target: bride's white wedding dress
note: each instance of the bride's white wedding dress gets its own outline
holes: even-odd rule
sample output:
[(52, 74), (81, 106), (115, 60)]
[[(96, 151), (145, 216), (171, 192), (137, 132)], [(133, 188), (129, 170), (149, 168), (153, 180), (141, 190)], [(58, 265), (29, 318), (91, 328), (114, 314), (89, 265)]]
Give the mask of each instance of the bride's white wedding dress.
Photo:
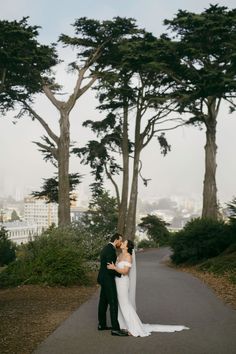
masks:
[[(136, 313), (135, 298), (136, 268), (135, 270), (135, 274), (132, 275), (132, 269), (130, 269), (129, 275), (122, 275), (120, 278), (116, 276), (116, 283), (118, 299), (118, 319), (121, 329), (126, 329), (133, 336), (138, 337), (138, 336), (142, 337), (149, 336), (153, 332), (171, 332), (180, 331), (184, 329), (189, 329), (188, 327), (177, 325), (171, 325), (149, 324), (143, 324)], [(127, 266), (131, 268), (136, 265), (132, 264), (127, 261), (120, 261), (115, 265), (121, 269)]]

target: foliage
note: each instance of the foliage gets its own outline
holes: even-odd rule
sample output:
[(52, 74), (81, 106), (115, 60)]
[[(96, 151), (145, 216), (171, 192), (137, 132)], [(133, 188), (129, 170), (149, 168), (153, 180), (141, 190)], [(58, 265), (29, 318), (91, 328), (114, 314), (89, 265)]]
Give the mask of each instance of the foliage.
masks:
[[(58, 203), (58, 191), (59, 185), (58, 178), (56, 175), (56, 177), (45, 179), (44, 180), (43, 186), (41, 187), (41, 191), (34, 191), (33, 190), (32, 195), (37, 198), (46, 197), (48, 200), (48, 202), (53, 202)], [(70, 200), (72, 201), (76, 199), (73, 195), (73, 191), (78, 184), (81, 183), (81, 176), (77, 173), (73, 173), (75, 174), (69, 174), (70, 195)]]
[(13, 210), (11, 214), (11, 221), (15, 221), (20, 220), (20, 218), (17, 213), (16, 210)]
[[(144, 30), (138, 29), (134, 35), (125, 37), (113, 46), (113, 57), (109, 58), (109, 70), (100, 72), (96, 87), (99, 103), (98, 109), (106, 113), (105, 118), (99, 121), (87, 121), (83, 124), (89, 127), (97, 135), (97, 140), (93, 140), (87, 143), (85, 147), (79, 149), (75, 148), (73, 152), (83, 158), (82, 162), (91, 166), (95, 180), (103, 182), (107, 177), (114, 186), (119, 208), (118, 230), (127, 237), (135, 239), (136, 210), (138, 185), (138, 179), (140, 176), (145, 186), (147, 186), (149, 179), (142, 176), (141, 152), (154, 137), (159, 143), (161, 152), (164, 156), (170, 151), (170, 147), (166, 139), (163, 126), (167, 121), (168, 129), (173, 129), (173, 123), (174, 119), (166, 119), (172, 105), (165, 93), (169, 90), (170, 82), (166, 85), (163, 79), (165, 74), (152, 65), (156, 60), (157, 38)], [(116, 179), (117, 174), (122, 175), (121, 189)], [(133, 167), (131, 168), (131, 158)]]
[(89, 209), (82, 218), (81, 220), (88, 232), (96, 238), (98, 234), (99, 235), (103, 235), (103, 239), (107, 240), (112, 234), (116, 232), (117, 228), (118, 214), (118, 210), (116, 198), (110, 196), (109, 192), (102, 189), (99, 189), (94, 195), (89, 205)]
[(236, 242), (236, 223), (235, 221), (231, 221), (233, 222), (230, 222), (228, 226), (228, 230), (230, 237), (232, 241), (232, 243)]
[(230, 223), (233, 224), (235, 223), (236, 225), (236, 197), (234, 197), (231, 202), (227, 203), (227, 208), (229, 212), (230, 216), (229, 217)]
[(229, 278), (232, 283), (236, 284), (236, 243), (227, 248), (223, 253), (216, 257), (210, 259), (202, 263), (197, 267), (202, 271), (212, 272), (212, 273), (221, 275), (226, 274)]
[(18, 259), (12, 263), (0, 273), (0, 287), (15, 286), (21, 284), (37, 284), (60, 285), (67, 286), (75, 284), (88, 284), (88, 279), (84, 263), (84, 257), (82, 248), (77, 241), (73, 230), (60, 228), (47, 231), (41, 236), (36, 237), (35, 240), (31, 241), (27, 244), (21, 246), (18, 253)]
[(81, 221), (75, 221), (71, 226), (71, 228), (75, 234), (76, 240), (76, 241), (81, 249), (82, 248), (85, 261), (90, 265), (94, 263), (95, 264), (99, 259), (100, 253), (102, 248), (107, 242), (107, 240), (103, 233), (99, 233), (93, 234), (89, 228)]
[[(167, 107), (171, 106), (163, 92), (168, 89), (162, 80), (162, 74), (157, 67), (153, 67), (153, 63), (156, 59), (157, 38), (141, 29), (136, 29), (136, 33), (129, 37), (124, 38), (117, 43), (113, 44), (112, 49), (113, 56), (110, 59), (108, 71), (99, 72), (99, 80), (96, 88), (98, 97), (100, 104), (97, 109), (107, 112), (105, 118), (99, 121), (86, 120), (83, 125), (90, 128), (100, 140), (91, 140), (82, 148), (75, 148), (71, 151), (82, 158), (82, 162), (91, 166), (93, 174), (97, 180), (103, 180), (103, 175), (107, 168), (111, 176), (118, 174), (123, 170), (114, 157), (115, 152), (123, 153), (124, 135), (128, 134), (128, 125), (124, 124), (124, 116), (129, 111), (136, 115), (136, 121), (140, 120), (144, 121), (145, 112), (153, 110), (149, 115), (150, 117), (145, 121), (143, 132), (139, 134), (140, 140), (139, 145), (146, 145), (154, 135), (160, 144), (161, 152), (165, 156), (170, 150), (170, 146), (165, 137), (165, 133), (161, 131), (160, 125), (164, 122), (168, 111)], [(135, 144), (132, 140), (131, 133), (127, 141), (127, 151), (130, 155), (134, 153)], [(147, 179), (143, 179), (143, 183), (147, 183)], [(156, 121), (159, 125), (157, 130)]]
[[(58, 168), (58, 192), (59, 206), (58, 213), (59, 225), (66, 225), (70, 223), (70, 203), (69, 168), (70, 142), (70, 113), (78, 100), (93, 84), (97, 79), (100, 71), (108, 68), (110, 59), (113, 55), (112, 48), (115, 48), (120, 39), (136, 32), (136, 27), (134, 19), (117, 17), (108, 21), (101, 21), (89, 19), (83, 17), (75, 20), (73, 25), (75, 36), (61, 34), (58, 40), (64, 47), (69, 46), (75, 53), (76, 60), (69, 64), (69, 72), (75, 73), (76, 79), (73, 91), (64, 100), (60, 100), (57, 95), (61, 87), (56, 81), (56, 74), (49, 70), (53, 65), (59, 63), (54, 47), (41, 46), (35, 39), (38, 34), (38, 27), (29, 27), (25, 18), (19, 23), (4, 23), (2, 34), (3, 44), (0, 40), (0, 48), (5, 48), (5, 41), (10, 38), (8, 45), (13, 51), (9, 50), (9, 63), (16, 63), (15, 53), (21, 53), (19, 68), (14, 66), (10, 68), (0, 66), (1, 88), (0, 92), (3, 104), (6, 109), (13, 108), (16, 102), (23, 108), (16, 117), (20, 118), (27, 113), (32, 119), (36, 119), (46, 131), (47, 135), (43, 137), (43, 143), (36, 142), (43, 152), (46, 160), (50, 160), (55, 166), (55, 160)], [(59, 112), (59, 134), (52, 131), (47, 121), (35, 111), (32, 104), (33, 94), (42, 91)], [(8, 100), (6, 85), (8, 70), (12, 69), (12, 75), (20, 79), (19, 82), (15, 82), (17, 93)], [(23, 42), (23, 46), (19, 46), (17, 32), (14, 32), (16, 25), (20, 26), (19, 31), (30, 35)], [(55, 187), (55, 181), (49, 180), (49, 186), (53, 185), (53, 193), (48, 193), (52, 199), (56, 199), (54, 191)], [(27, 58), (26, 68), (27, 75), (18, 76), (25, 64), (23, 59)], [(32, 55), (34, 59), (30, 67)], [(2, 50), (4, 58), (4, 50)]]
[[(114, 131), (102, 137), (100, 141), (92, 140), (87, 143), (85, 147), (81, 148), (73, 148), (72, 152), (80, 157), (83, 164), (89, 164), (92, 169), (92, 174), (95, 178), (96, 182), (97, 181), (103, 182), (103, 175), (109, 165), (109, 171), (111, 175), (120, 174), (121, 168), (114, 158), (110, 153), (110, 149), (114, 149), (121, 144), (121, 137), (120, 126), (118, 123), (118, 127), (114, 127)], [(87, 121), (82, 125), (88, 126), (93, 123)], [(102, 125), (103, 121), (107, 121), (107, 118), (103, 119), (105, 120), (98, 122)]]
[[(72, 37), (64, 34), (60, 34), (59, 40), (63, 45), (68, 46), (78, 51), (78, 57), (82, 63), (85, 63), (85, 69), (91, 67), (93, 73), (98, 72), (102, 69), (109, 66), (111, 62), (115, 57), (114, 49), (120, 41), (121, 39), (129, 36), (137, 32), (137, 27), (133, 18), (122, 18), (118, 16), (110, 20), (99, 21), (99, 20), (90, 19), (83, 17), (76, 19), (73, 25), (76, 36)], [(77, 70), (79, 62), (72, 62), (70, 65), (71, 70)]]
[(138, 243), (138, 248), (152, 248), (156, 247), (156, 243), (154, 241), (146, 239), (144, 239), (139, 242)]
[(156, 65), (164, 70), (167, 74), (166, 81), (174, 80), (175, 84), (172, 85), (171, 97), (177, 103), (176, 110), (180, 113), (188, 113), (189, 118), (187, 124), (195, 125), (200, 127), (204, 126), (206, 130), (205, 163), (205, 169), (202, 216), (206, 218), (218, 219), (217, 191), (216, 180), (216, 155), (217, 151), (216, 138), (217, 117), (223, 100), (229, 107), (231, 112), (235, 110), (235, 97), (236, 83), (235, 79), (236, 71), (236, 58), (235, 54), (236, 50), (236, 9), (229, 10), (227, 7), (216, 5), (211, 5), (200, 14), (192, 13), (187, 11), (179, 10), (177, 14), (172, 20), (165, 20), (164, 24), (168, 26), (168, 35), (164, 34), (159, 43), (159, 47), (163, 49), (159, 51)]
[(170, 243), (173, 250), (172, 260), (177, 264), (182, 263), (188, 263), (193, 264), (206, 259), (217, 256), (227, 248), (231, 244), (235, 243), (236, 234), (232, 235), (230, 231), (229, 226), (222, 221), (217, 221), (210, 219), (202, 219), (198, 218), (190, 221), (185, 225), (184, 229), (176, 233), (171, 239)]
[(31, 98), (31, 95), (42, 90), (42, 82), (43, 76), (49, 73), (49, 69), (57, 63), (57, 57), (53, 46), (40, 45), (37, 40), (39, 26), (30, 26), (28, 23), (28, 18), (24, 17), (21, 21), (11, 21), (1, 20), (0, 23), (0, 109), (3, 113), (9, 109), (13, 109), (17, 101), (27, 100)]
[(156, 246), (162, 246), (168, 244), (169, 240), (169, 232), (166, 226), (170, 225), (164, 221), (159, 217), (155, 215), (148, 214), (146, 217), (141, 218), (141, 224), (140, 222), (138, 226), (139, 226), (145, 231), (147, 231), (148, 239)]
[(164, 71), (168, 72), (170, 76), (175, 77), (176, 85), (176, 90), (174, 94), (179, 104), (179, 111), (185, 111), (186, 107), (193, 114), (189, 122), (193, 124), (200, 122), (206, 122), (207, 116), (205, 108), (212, 103), (213, 98), (218, 99), (222, 98), (230, 101), (234, 96), (236, 85), (235, 81), (236, 63), (235, 55), (236, 45), (236, 29), (235, 25), (236, 17), (236, 9), (228, 10), (225, 6), (211, 5), (200, 14), (191, 13), (187, 11), (179, 10), (176, 16), (171, 20), (165, 20), (164, 24), (168, 26), (169, 33), (173, 33), (173, 41), (166, 35), (161, 36), (163, 41), (159, 45), (163, 45), (162, 60)]
[(15, 260), (16, 257), (15, 252), (16, 247), (8, 238), (7, 234), (7, 230), (3, 227), (1, 227), (0, 230), (0, 266), (2, 266), (6, 265)]

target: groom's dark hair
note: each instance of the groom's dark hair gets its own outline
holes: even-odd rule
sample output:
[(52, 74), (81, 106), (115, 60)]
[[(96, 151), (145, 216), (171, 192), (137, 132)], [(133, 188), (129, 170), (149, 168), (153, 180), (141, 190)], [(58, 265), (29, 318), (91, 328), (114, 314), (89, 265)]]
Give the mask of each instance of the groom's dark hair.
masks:
[(112, 235), (110, 239), (111, 242), (114, 242), (115, 240), (119, 240), (120, 236), (121, 237), (123, 236), (119, 233), (116, 233)]

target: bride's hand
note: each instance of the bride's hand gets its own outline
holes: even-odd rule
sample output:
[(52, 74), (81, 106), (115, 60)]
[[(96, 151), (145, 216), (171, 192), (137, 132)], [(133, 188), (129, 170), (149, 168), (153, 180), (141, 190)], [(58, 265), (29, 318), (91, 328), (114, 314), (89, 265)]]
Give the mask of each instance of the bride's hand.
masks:
[(107, 269), (115, 270), (115, 266), (113, 262), (111, 263), (107, 263)]

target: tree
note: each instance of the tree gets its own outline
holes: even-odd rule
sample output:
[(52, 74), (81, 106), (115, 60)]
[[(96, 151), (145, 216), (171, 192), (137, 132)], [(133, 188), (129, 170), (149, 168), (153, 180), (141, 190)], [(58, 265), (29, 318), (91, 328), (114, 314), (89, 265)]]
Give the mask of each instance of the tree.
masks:
[(141, 223), (139, 223), (139, 225), (143, 230), (147, 232), (148, 237), (151, 242), (152, 240), (154, 244), (162, 246), (167, 244), (169, 240), (169, 232), (166, 226), (170, 225), (164, 221), (159, 217), (155, 215), (150, 215), (149, 213), (146, 217), (142, 217), (141, 219)]
[[(59, 188), (58, 177), (56, 176), (57, 177), (46, 179), (44, 179), (44, 182), (42, 188), (41, 186), (41, 191), (34, 191), (33, 190), (32, 195), (37, 198), (46, 197), (48, 201), (48, 202), (57, 203), (59, 202)], [(69, 174), (70, 197), (70, 200), (74, 202), (75, 198), (73, 195), (73, 191), (75, 188), (80, 182), (81, 176), (77, 173), (73, 174)]]
[(13, 210), (11, 214), (11, 221), (15, 221), (20, 220), (20, 218), (17, 213), (16, 210)]
[(90, 202), (88, 211), (86, 213), (82, 218), (82, 222), (95, 238), (98, 235), (103, 235), (104, 239), (109, 239), (111, 235), (115, 233), (117, 228), (118, 210), (116, 198), (110, 196), (109, 192), (102, 189), (97, 189), (97, 187), (95, 192), (91, 201)]
[(205, 172), (203, 192), (203, 202), (202, 217), (207, 218), (217, 219), (218, 215), (216, 178), (216, 154), (217, 150), (216, 137), (217, 118), (222, 101), (227, 102), (230, 106), (232, 112), (235, 108), (236, 70), (236, 9), (229, 10), (225, 7), (221, 7), (217, 5), (210, 5), (210, 7), (203, 12), (198, 14), (180, 10), (173, 20), (165, 20), (165, 25), (168, 25), (168, 29), (173, 32), (172, 40), (167, 34), (163, 35), (158, 47), (163, 49), (162, 55), (157, 58), (160, 62), (164, 71), (175, 81), (175, 88), (173, 85), (173, 98), (178, 104), (178, 111), (181, 113), (188, 113), (192, 116), (188, 119), (188, 124), (205, 127), (206, 131), (205, 160)]
[(3, 266), (8, 264), (14, 260), (16, 256), (15, 253), (15, 246), (8, 238), (7, 234), (7, 230), (3, 227), (1, 227), (0, 230), (0, 266)]
[[(57, 110), (59, 114), (59, 134), (56, 134), (50, 127), (47, 121), (47, 118), (43, 117), (34, 110), (32, 103), (31, 94), (36, 92), (30, 90), (26, 87), (27, 94), (26, 99), (24, 96), (16, 97), (15, 101), (21, 104), (22, 108), (18, 117), (28, 114), (42, 125), (48, 136), (43, 138), (43, 142), (37, 142), (37, 145), (55, 159), (58, 170), (58, 196), (59, 206), (58, 211), (59, 225), (62, 226), (70, 223), (70, 194), (69, 171), (70, 139), (70, 113), (78, 100), (93, 84), (97, 78), (97, 74), (102, 68), (98, 61), (102, 57), (109, 57), (111, 45), (115, 45), (121, 36), (125, 36), (135, 30), (135, 26), (132, 19), (123, 19), (118, 17), (110, 21), (101, 21), (91, 20), (84, 17), (76, 20), (73, 25), (75, 32), (75, 37), (70, 37), (64, 34), (59, 37), (59, 42), (64, 46), (69, 46), (76, 51), (76, 60), (69, 64), (69, 69), (76, 74), (76, 82), (72, 93), (64, 100), (59, 99), (57, 95), (61, 93), (60, 91), (61, 87), (57, 84), (54, 76), (44, 76), (42, 70), (37, 70), (39, 91), (42, 91), (50, 102)], [(27, 47), (28, 42), (24, 43)], [(54, 65), (55, 61), (50, 64)], [(28, 96), (31, 100), (27, 100)]]
[(231, 224), (235, 224), (236, 226), (236, 197), (234, 197), (231, 202), (230, 202), (226, 204), (230, 215), (229, 218)]
[[(170, 149), (163, 131), (175, 128), (174, 124), (162, 127), (165, 123), (173, 121), (167, 118), (171, 110), (172, 102), (170, 102), (166, 93), (171, 87), (170, 81), (166, 85), (164, 76), (161, 71), (157, 71), (153, 63), (156, 57), (157, 39), (150, 33), (141, 30), (130, 38), (123, 39), (116, 48), (116, 54), (110, 62), (110, 71), (100, 74), (100, 79), (96, 87), (100, 103), (99, 110), (108, 111), (106, 118), (100, 121), (88, 121), (83, 124), (90, 127), (101, 140), (97, 141), (90, 141), (85, 148), (72, 150), (84, 157), (83, 161), (90, 164), (96, 179), (103, 181), (104, 172), (115, 188), (119, 208), (118, 231), (134, 240), (136, 225), (136, 214), (138, 190), (138, 178), (141, 173), (141, 152), (155, 136), (161, 145), (161, 152), (165, 155)], [(122, 173), (122, 186), (121, 192), (113, 176), (118, 173)], [(120, 153), (122, 161), (121, 166), (117, 162), (117, 157), (113, 156), (116, 152)], [(149, 179), (141, 177), (146, 186)], [(130, 170), (130, 159), (132, 159), (133, 168)]]
[(46, 76), (49, 72), (51, 67), (57, 63), (57, 57), (54, 46), (48, 46), (39, 44), (37, 40), (39, 26), (30, 26), (28, 23), (28, 18), (24, 17), (21, 21), (11, 21), (1, 20), (0, 23), (0, 109), (3, 114), (5, 113), (10, 109), (14, 109), (16, 104), (21, 101), (31, 101), (32, 94), (42, 92), (42, 77)]

